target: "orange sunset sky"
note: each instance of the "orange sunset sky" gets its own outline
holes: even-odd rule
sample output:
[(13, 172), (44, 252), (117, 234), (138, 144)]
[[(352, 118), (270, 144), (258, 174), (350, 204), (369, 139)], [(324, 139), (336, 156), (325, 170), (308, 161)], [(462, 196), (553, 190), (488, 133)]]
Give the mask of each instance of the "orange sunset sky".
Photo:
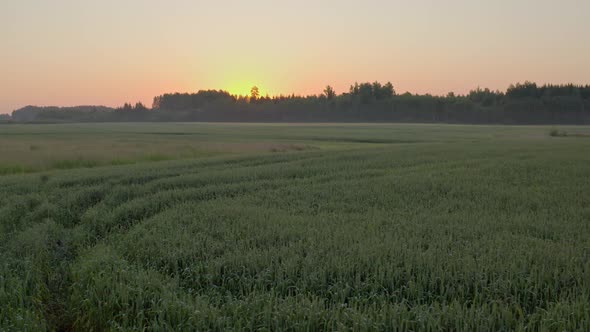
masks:
[(398, 92), (443, 94), (451, 91), (462, 93), (478, 86), (504, 90), (511, 83), (528, 80), (544, 83), (590, 83), (590, 0), (574, 0), (418, 1), (371, 0), (361, 1), (287, 1), (113, 0), (91, 1), (57, 0), (2, 0), (0, 6), (0, 114), (27, 105), (97, 105), (118, 106), (125, 102), (141, 101), (151, 106), (152, 97), (167, 92), (189, 92), (201, 89), (224, 89), (236, 94), (246, 94), (252, 85), (258, 85), (263, 94), (319, 94), (325, 85), (331, 84), (339, 94), (356, 81), (391, 81)]

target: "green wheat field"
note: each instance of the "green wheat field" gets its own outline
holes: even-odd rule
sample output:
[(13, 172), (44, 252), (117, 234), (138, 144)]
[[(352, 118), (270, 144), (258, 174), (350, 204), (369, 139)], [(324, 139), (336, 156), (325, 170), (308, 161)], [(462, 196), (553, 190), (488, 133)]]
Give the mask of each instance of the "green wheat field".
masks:
[(517, 330), (524, 331), (590, 331), (590, 127), (579, 127), (352, 124), (137, 124), (0, 125), (0, 330), (14, 331), (171, 331), (238, 330), (475, 331)]

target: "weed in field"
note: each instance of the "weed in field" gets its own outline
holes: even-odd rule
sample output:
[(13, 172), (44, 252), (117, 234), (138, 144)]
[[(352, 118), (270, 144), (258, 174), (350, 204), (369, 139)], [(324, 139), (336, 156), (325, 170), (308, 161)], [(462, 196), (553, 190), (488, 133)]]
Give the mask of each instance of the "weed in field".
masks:
[(552, 129), (550, 132), (550, 136), (555, 137), (564, 137), (568, 136), (568, 133), (566, 131), (562, 131), (557, 129)]

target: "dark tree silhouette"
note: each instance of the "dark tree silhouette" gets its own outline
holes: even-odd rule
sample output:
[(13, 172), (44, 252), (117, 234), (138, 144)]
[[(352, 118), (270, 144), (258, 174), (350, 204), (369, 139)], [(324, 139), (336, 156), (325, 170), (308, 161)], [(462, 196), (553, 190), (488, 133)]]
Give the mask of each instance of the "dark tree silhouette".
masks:
[(253, 101), (257, 101), (259, 99), (260, 95), (259, 88), (257, 86), (253, 86), (251, 89), (250, 95), (250, 99)]
[(261, 97), (258, 87), (252, 87), (250, 96), (234, 96), (223, 90), (202, 90), (195, 93), (173, 93), (155, 97), (150, 110), (140, 102), (134, 105), (127, 103), (116, 109), (97, 106), (84, 106), (64, 108), (27, 106), (12, 113), (11, 121), (24, 122), (159, 121), (234, 121), (257, 122), (421, 122), (503, 124), (590, 124), (590, 85), (538, 85), (529, 81), (512, 85), (505, 92), (495, 91), (485, 88), (477, 88), (462, 96), (451, 92), (445, 96), (415, 95), (407, 92), (398, 96), (391, 83), (354, 83), (347, 93), (336, 94), (331, 86), (327, 86), (321, 95), (299, 96), (293, 95), (267, 96)]
[(335, 98), (336, 97), (336, 93), (334, 89), (329, 85), (327, 85), (323, 92), (326, 99), (331, 100)]

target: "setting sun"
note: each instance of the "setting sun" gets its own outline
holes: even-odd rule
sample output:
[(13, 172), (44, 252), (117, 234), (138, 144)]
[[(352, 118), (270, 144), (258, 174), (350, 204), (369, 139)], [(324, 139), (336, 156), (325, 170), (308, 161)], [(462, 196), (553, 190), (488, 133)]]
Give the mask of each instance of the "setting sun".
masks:
[(249, 96), (251, 92), (252, 87), (257, 86), (259, 90), (261, 96), (265, 96), (268, 92), (264, 88), (252, 81), (245, 80), (241, 81), (237, 81), (228, 85), (226, 89), (231, 95), (245, 96)]
[[(560, 15), (556, 17), (555, 1), (521, 0), (507, 12), (502, 2), (474, 2), (465, 0), (438, 2), (373, 1), (371, 5), (361, 2), (323, 2), (319, 5), (309, 0), (279, 3), (264, 0), (264, 5), (254, 6), (247, 2), (234, 1), (228, 10), (226, 3), (194, 1), (121, 1), (109, 0), (88, 3), (56, 0), (31, 2), (0, 1), (0, 39), (4, 41), (0, 73), (0, 114), (5, 114), (30, 104), (70, 106), (93, 104), (117, 107), (128, 101), (140, 101), (149, 106), (154, 96), (163, 92), (191, 92), (210, 89), (223, 89), (238, 95), (249, 95), (252, 86), (258, 86), (262, 96), (320, 94), (328, 83), (340, 94), (356, 82), (392, 81), (397, 91), (445, 95), (450, 91), (463, 94), (478, 86), (504, 90), (512, 83), (527, 80), (543, 83), (585, 83), (590, 75), (590, 49), (575, 32), (588, 31), (590, 24), (584, 15), (590, 10), (590, 2), (565, 0), (569, 5), (560, 6)], [(485, 47), (472, 47), (472, 40), (485, 40)], [(195, 35), (199, 35), (199, 43), (192, 42)], [(537, 13), (530, 16), (531, 6)], [(324, 10), (331, 15), (319, 15)]]

